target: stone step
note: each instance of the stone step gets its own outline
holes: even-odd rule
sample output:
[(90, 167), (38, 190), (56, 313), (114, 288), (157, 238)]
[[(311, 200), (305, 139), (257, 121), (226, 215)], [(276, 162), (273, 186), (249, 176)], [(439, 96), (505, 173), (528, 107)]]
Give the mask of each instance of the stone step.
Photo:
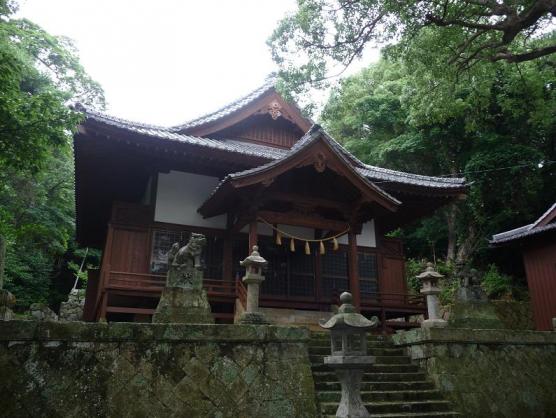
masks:
[[(372, 402), (417, 401), (438, 400), (442, 400), (442, 394), (437, 390), (419, 390), (397, 391), (370, 391), (362, 390), (361, 393), (362, 400), (365, 402)], [(339, 403), (341, 398), (341, 391), (317, 391), (317, 397), (320, 402), (334, 402)]]
[[(372, 416), (377, 416), (374, 414), (387, 413), (406, 413), (429, 412), (446, 412), (450, 410), (450, 405), (449, 401), (435, 400), (425, 401), (413, 401), (391, 402), (365, 402), (365, 406)], [(338, 407), (338, 402), (321, 402), (320, 404), (321, 412), (325, 414), (331, 414), (335, 413)]]
[[(413, 413), (398, 413), (376, 414), (371, 415), (374, 418), (458, 418), (462, 416), (460, 414), (452, 411), (443, 411), (441, 412), (435, 412)], [(322, 415), (322, 418), (335, 418), (335, 415)]]
[[(426, 380), (426, 375), (422, 372), (413, 372), (403, 373), (395, 372), (391, 373), (377, 372), (365, 372), (363, 378), (363, 382), (391, 382), (395, 381), (400, 382), (409, 382)], [(313, 373), (315, 382), (337, 382), (337, 377), (333, 371), (315, 371)]]
[[(420, 370), (417, 365), (411, 364), (373, 364), (367, 371), (371, 373), (414, 373)], [(332, 371), (324, 362), (319, 364), (312, 364), (312, 371)]]
[[(430, 390), (434, 389), (434, 384), (430, 381), (422, 380), (424, 381), (402, 381), (380, 382), (362, 382), (361, 386), (361, 390), (366, 391), (395, 391), (418, 390)], [(332, 382), (316, 382), (315, 387), (317, 391), (341, 391), (341, 384), (337, 381)]]
[[(375, 360), (376, 364), (410, 364), (411, 362), (409, 356), (399, 355), (390, 355), (381, 353), (377, 354), (369, 353), (369, 355), (375, 356)], [(312, 364), (323, 364), (325, 355), (320, 355), (310, 355), (309, 358)]]
[[(378, 352), (395, 355), (404, 355), (403, 349), (397, 348), (394, 345), (374, 344), (372, 345), (368, 345), (367, 353), (374, 356), (377, 351), (375, 350), (379, 350)], [(313, 346), (309, 345), (308, 350), (310, 355), (331, 355), (331, 349), (330, 345), (317, 346)]]
[[(399, 357), (380, 357), (381, 360), (367, 370), (370, 372), (415, 372), (419, 370), (418, 366), (411, 364), (409, 358)], [(322, 360), (319, 362), (311, 362), (311, 367), (313, 371), (331, 371), (330, 367)], [(388, 363), (391, 359), (395, 360), (391, 363)]]
[(414, 364), (374, 364), (369, 368), (368, 372), (389, 373), (414, 373), (420, 371), (419, 367)]

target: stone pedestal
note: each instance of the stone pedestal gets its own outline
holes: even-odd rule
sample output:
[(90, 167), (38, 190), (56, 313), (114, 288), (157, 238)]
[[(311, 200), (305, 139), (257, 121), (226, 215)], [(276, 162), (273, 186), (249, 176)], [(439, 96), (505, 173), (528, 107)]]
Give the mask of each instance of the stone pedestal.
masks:
[(15, 304), (16, 301), (15, 296), (8, 291), (0, 288), (0, 321), (7, 321), (12, 320), (16, 317), (11, 309)]
[(38, 321), (58, 321), (58, 316), (55, 312), (50, 309), (49, 306), (43, 303), (35, 303), (31, 304), (29, 309), (32, 319)]
[(203, 324), (214, 323), (214, 321), (206, 293), (205, 289), (186, 289), (179, 287), (165, 287), (163, 291), (155, 313), (152, 319), (152, 323), (174, 323)]
[(505, 327), (497, 315), (494, 306), (487, 301), (456, 301), (451, 308), (449, 320), (449, 326), (456, 328), (492, 329), (501, 329)]
[(449, 320), (449, 326), (456, 328), (491, 329), (501, 329), (505, 327), (496, 313), (494, 305), (490, 303), (486, 294), (480, 285), (480, 281), (476, 270), (472, 269), (468, 272), (462, 272), (462, 278), (460, 281), (460, 286), (456, 293), (455, 302), (451, 308)]
[(371, 416), (365, 407), (362, 400), (360, 391), (361, 389), (361, 382), (366, 368), (369, 368), (375, 361), (375, 357), (371, 356), (328, 356), (324, 358), (324, 363), (334, 370), (338, 378), (341, 385), (341, 399), (336, 414), (336, 418), (370, 418)]
[(82, 290), (73, 289), (70, 293), (66, 302), (62, 302), (60, 308), (59, 319), (63, 321), (81, 321), (82, 319), (85, 300), (85, 292)]

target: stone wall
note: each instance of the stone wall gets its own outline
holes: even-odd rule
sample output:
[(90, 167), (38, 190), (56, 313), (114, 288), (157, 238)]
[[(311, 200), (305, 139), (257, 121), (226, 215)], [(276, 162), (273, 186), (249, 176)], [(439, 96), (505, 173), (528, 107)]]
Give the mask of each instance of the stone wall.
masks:
[(543, 418), (556, 417), (556, 332), (515, 331), (507, 330), (433, 329), (418, 329), (394, 335), (395, 343), (406, 347), (409, 355), (425, 369), (438, 386), (467, 418), (521, 418), (528, 417)]
[(309, 337), (307, 330), (290, 327), (234, 325), (183, 325), (116, 323), (106, 324), (70, 322), (65, 323), (21, 321), (0, 322), (0, 415), (12, 417), (219, 417), (316, 417), (315, 396), (306, 342)]

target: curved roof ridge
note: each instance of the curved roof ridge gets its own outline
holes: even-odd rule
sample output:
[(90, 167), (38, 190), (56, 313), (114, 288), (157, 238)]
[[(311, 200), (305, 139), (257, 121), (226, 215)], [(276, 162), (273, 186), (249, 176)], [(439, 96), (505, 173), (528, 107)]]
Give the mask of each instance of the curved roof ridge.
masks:
[(556, 210), (556, 201), (552, 206), (541, 215), (534, 223), (532, 227), (532, 228), (536, 227), (544, 220), (554, 211)]
[(91, 108), (77, 101), (72, 107), (76, 110), (84, 113), (88, 116), (92, 116), (95, 118), (101, 118), (107, 121), (112, 121), (125, 126), (140, 128), (154, 129), (162, 131), (169, 131), (172, 129), (169, 127), (160, 125), (138, 122), (123, 118), (108, 114), (108, 113), (99, 111)]
[(189, 128), (195, 127), (222, 117), (240, 109), (258, 98), (276, 86), (277, 81), (277, 77), (275, 73), (272, 73), (266, 77), (264, 84), (255, 89), (242, 97), (216, 110), (197, 117), (181, 124), (170, 127), (169, 129), (177, 132)]
[(422, 180), (440, 182), (461, 185), (465, 184), (465, 177), (445, 177), (431, 176), (400, 171), (391, 169), (374, 166), (373, 165), (363, 164), (363, 168), (366, 170), (381, 173), (402, 177), (418, 180)]
[(494, 245), (516, 240), (556, 229), (556, 223), (549, 223), (545, 225), (538, 225), (544, 220), (556, 209), (556, 201), (554, 204), (532, 223), (492, 235), (492, 237), (489, 241), (489, 243)]

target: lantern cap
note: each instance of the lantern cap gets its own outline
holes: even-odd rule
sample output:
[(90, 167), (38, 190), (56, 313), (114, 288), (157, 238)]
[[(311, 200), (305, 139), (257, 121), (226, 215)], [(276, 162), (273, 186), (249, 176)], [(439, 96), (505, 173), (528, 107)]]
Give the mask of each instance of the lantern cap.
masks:
[(373, 328), (377, 326), (379, 321), (377, 317), (374, 317), (370, 320), (357, 312), (355, 306), (352, 305), (352, 295), (348, 292), (343, 292), (340, 297), (342, 304), (339, 309), (337, 314), (331, 317), (328, 321), (318, 323), (322, 328), (329, 329), (354, 328), (363, 330)]
[(424, 281), (434, 279), (434, 280), (439, 279), (444, 277), (445, 276), (439, 273), (434, 270), (433, 263), (429, 262), (425, 265), (427, 266), (424, 272), (416, 276), (416, 278), (422, 281)]
[(240, 261), (240, 265), (244, 267), (255, 266), (264, 267), (269, 263), (262, 257), (261, 257), (258, 251), (258, 246), (254, 244), (253, 248), (252, 253), (242, 261)]

